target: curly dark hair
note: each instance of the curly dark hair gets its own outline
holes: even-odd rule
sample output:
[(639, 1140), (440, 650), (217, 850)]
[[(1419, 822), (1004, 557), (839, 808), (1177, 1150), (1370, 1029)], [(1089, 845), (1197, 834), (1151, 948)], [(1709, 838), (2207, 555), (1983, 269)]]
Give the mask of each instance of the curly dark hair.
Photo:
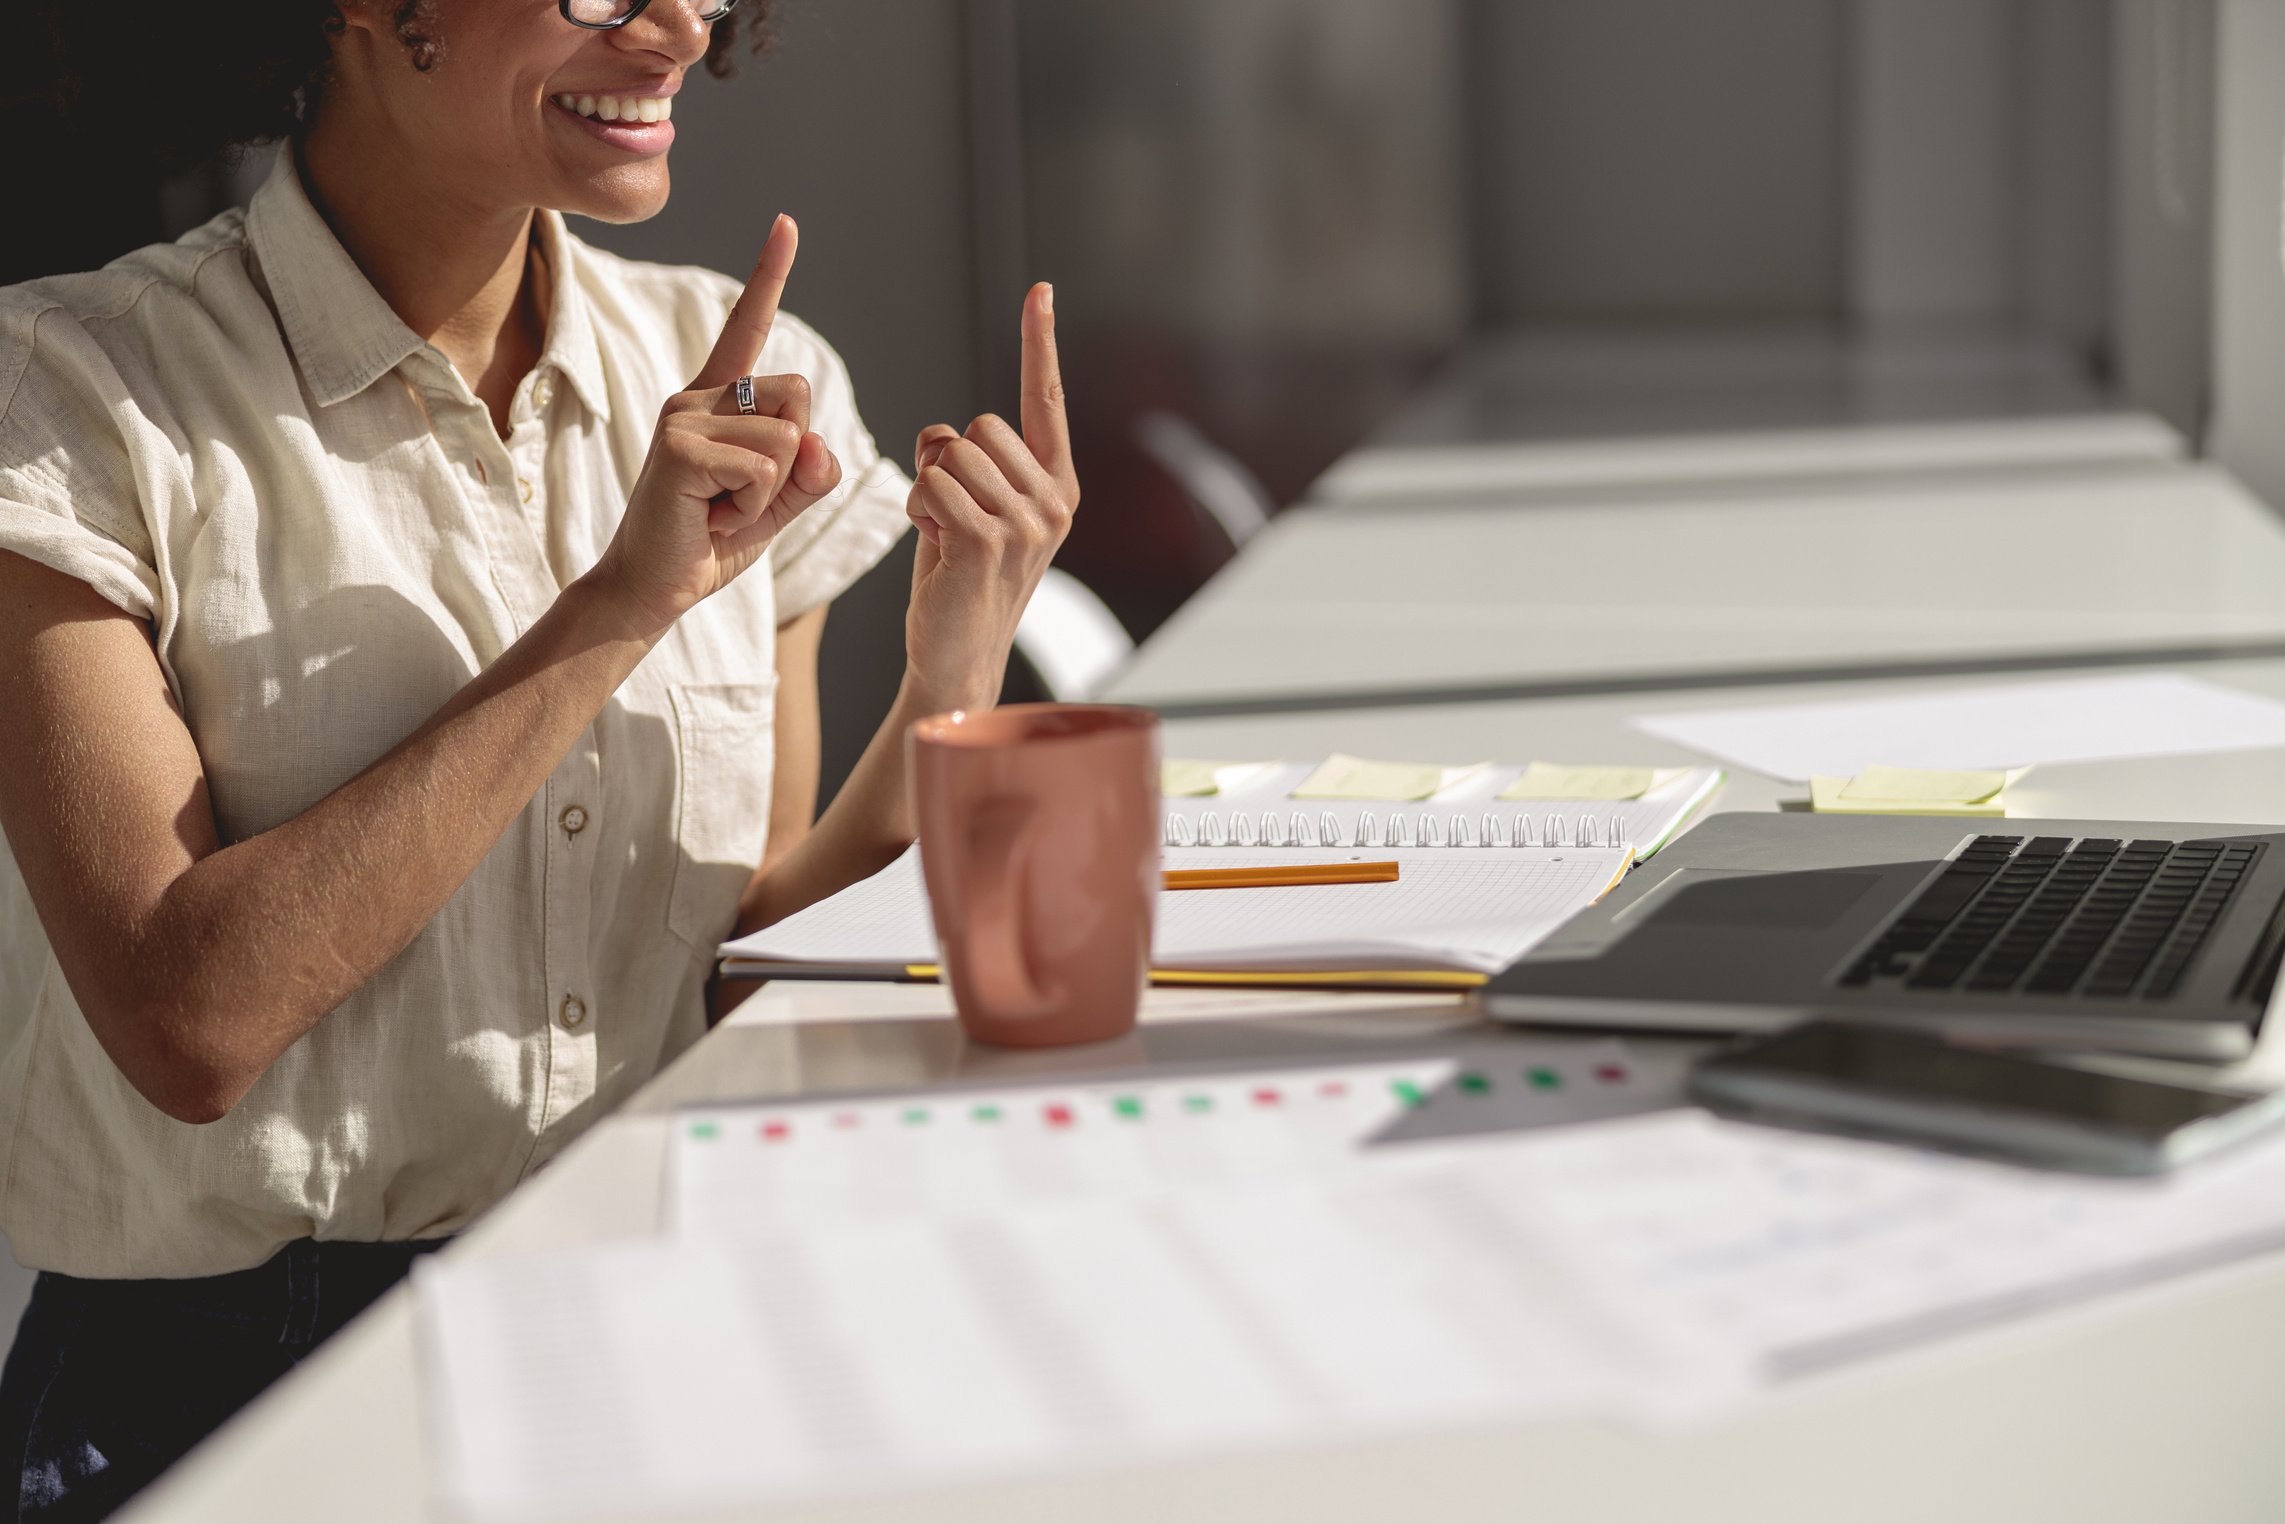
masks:
[[(101, 137), (124, 138), (168, 172), (203, 163), (232, 148), (284, 138), (296, 130), (308, 103), (323, 89), (332, 39), (344, 30), (337, 0), (236, 0), (209, 6), (170, 4), (136, 7), (133, 19), (83, 0), (30, 0), (20, 21), (21, 64), (0, 87), (0, 108), (31, 106), (71, 130), (96, 125), (83, 120), (134, 102), (137, 128), (130, 136), (98, 127)], [(731, 74), (741, 39), (757, 54), (769, 48), (771, 0), (743, 0), (738, 9), (714, 23), (704, 65), (717, 78)], [(443, 57), (444, 43), (435, 30), (435, 0), (393, 0), (397, 34), (417, 69), (432, 70)]]

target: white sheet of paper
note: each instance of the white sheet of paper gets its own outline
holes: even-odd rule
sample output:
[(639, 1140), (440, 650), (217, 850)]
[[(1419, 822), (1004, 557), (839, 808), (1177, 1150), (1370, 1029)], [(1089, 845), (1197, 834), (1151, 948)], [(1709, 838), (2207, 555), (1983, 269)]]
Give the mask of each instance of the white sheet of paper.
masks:
[(1869, 766), (1954, 770), (2006, 769), (2030, 765), (2285, 746), (2285, 704), (2177, 673), (2110, 676), (1907, 694), (1890, 698), (1697, 710), (1633, 717), (1634, 728), (1790, 782), (1805, 782), (1813, 775), (1852, 776)]
[(2034, 1310), (2152, 1283), (2285, 1246), (2285, 1140), (2255, 1141), (2164, 1179), (2110, 1179), (2064, 1175), (1887, 1145), (1724, 1122), (1699, 1111), (1673, 1111), (1593, 1128), (1542, 1133), (1502, 1154), (1507, 1187), (1532, 1202), (1547, 1243), (1581, 1282), (1713, 1360), (1741, 1359), (1767, 1380), (1808, 1373)]
[(1464, 1197), (1409, 1190), (1403, 1170), (1357, 1173), (1156, 1199), (1079, 1201), (952, 1219), (926, 1218), (741, 1241), (644, 1240), (551, 1254), (423, 1263), (416, 1279), (445, 1503), (488, 1524), (615, 1511), (631, 1517), (708, 1505), (727, 1507), (986, 1473), (1053, 1470), (1210, 1449), (1311, 1442), (1442, 1423), (1618, 1413), (1645, 1391), (1717, 1383), (1582, 1310), (1582, 1294), (1535, 1256), (1506, 1253), (1510, 1222)]

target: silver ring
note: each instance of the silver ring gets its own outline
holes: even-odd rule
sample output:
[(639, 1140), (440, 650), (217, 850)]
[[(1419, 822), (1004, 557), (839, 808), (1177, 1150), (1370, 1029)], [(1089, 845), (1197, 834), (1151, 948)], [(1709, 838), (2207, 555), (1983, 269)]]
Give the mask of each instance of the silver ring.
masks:
[(757, 414), (753, 383), (753, 378), (749, 375), (740, 375), (733, 384), (734, 395), (737, 408), (740, 413), (748, 416)]

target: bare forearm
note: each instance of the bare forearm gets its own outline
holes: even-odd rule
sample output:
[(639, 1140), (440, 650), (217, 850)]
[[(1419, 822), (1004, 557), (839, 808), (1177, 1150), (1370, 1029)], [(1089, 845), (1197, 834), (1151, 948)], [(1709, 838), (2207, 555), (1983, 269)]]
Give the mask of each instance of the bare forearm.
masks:
[(601, 595), (576, 582), (520, 640), (394, 750), (304, 813), (269, 831), (204, 856), (171, 884), (136, 937), (141, 967), (171, 976), (144, 984), (168, 1003), (146, 1026), (173, 1063), (197, 1054), (193, 1083), (241, 1093), (281, 1052), (393, 958), (458, 890), (650, 645)]

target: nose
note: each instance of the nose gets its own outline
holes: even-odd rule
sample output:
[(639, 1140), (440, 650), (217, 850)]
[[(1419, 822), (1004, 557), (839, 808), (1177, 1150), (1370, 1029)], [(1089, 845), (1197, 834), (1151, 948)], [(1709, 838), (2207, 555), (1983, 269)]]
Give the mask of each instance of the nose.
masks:
[(709, 8), (714, 0), (652, 0), (634, 20), (608, 34), (615, 43), (628, 50), (651, 52), (670, 59), (685, 68), (706, 56), (714, 25), (700, 19), (701, 12)]

